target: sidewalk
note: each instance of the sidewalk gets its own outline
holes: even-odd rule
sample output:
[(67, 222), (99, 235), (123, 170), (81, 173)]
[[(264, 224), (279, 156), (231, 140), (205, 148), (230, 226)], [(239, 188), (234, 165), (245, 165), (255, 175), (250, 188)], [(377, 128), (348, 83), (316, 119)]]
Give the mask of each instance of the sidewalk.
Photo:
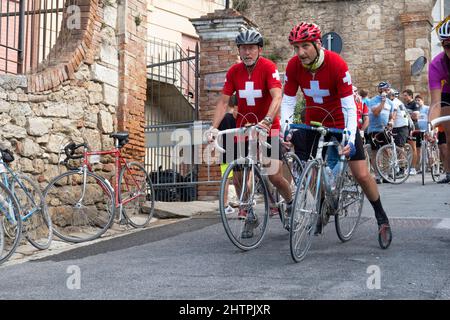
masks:
[(54, 255), (80, 247), (89, 245), (140, 231), (163, 226), (192, 218), (193, 216), (207, 213), (218, 214), (218, 201), (195, 201), (191, 202), (155, 202), (155, 210), (154, 215), (147, 227), (139, 229), (127, 225), (125, 226), (114, 223), (112, 227), (100, 238), (92, 241), (77, 244), (73, 243), (69, 243), (59, 240), (55, 235), (49, 249), (40, 251), (27, 242), (22, 236), (22, 244), (16, 250), (16, 251), (7, 261), (0, 265), (0, 267), (18, 264)]

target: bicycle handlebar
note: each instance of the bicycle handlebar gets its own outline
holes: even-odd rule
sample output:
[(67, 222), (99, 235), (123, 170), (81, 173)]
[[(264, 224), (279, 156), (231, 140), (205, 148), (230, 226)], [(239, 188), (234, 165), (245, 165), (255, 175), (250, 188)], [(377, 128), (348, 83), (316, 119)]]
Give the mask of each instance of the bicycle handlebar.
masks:
[(288, 128), (294, 130), (299, 129), (305, 129), (309, 130), (318, 131), (324, 130), (331, 133), (342, 134), (350, 134), (347, 129), (328, 128), (317, 122), (311, 122), (311, 123), (320, 125), (318, 126), (314, 126), (303, 124), (290, 124)]
[[(219, 152), (223, 153), (227, 152), (218, 144), (218, 137), (226, 134), (237, 133), (242, 134), (252, 129), (256, 130), (259, 134), (265, 137), (268, 135), (266, 131), (256, 126), (251, 126), (249, 127), (244, 127), (229, 129), (223, 130), (218, 132), (216, 139), (214, 139), (214, 146)], [(271, 145), (264, 141), (260, 141), (262, 145), (263, 145), (269, 149), (271, 149)]]
[(81, 147), (85, 147), (86, 148), (88, 147), (86, 143), (76, 144), (74, 143), (76, 142), (72, 142), (70, 143), (64, 147), (64, 151), (67, 157), (66, 160), (71, 159), (81, 159), (85, 156), (83, 155), (79, 155), (75, 156), (74, 154), (77, 149)]
[(431, 125), (434, 127), (442, 123), (443, 122), (450, 121), (450, 115), (446, 116), (444, 116), (436, 118), (431, 121)]

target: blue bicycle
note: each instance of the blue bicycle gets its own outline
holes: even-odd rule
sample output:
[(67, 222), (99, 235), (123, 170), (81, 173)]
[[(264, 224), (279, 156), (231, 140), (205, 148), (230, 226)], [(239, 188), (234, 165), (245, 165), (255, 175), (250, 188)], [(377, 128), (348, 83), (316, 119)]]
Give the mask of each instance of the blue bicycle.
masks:
[[(9, 189), (17, 202), (19, 209), (23, 232), (27, 240), (36, 248), (42, 250), (46, 249), (50, 246), (53, 236), (51, 220), (48, 211), (42, 192), (38, 184), (31, 178), (21, 173), (16, 173), (9, 167), (9, 163), (14, 159), (12, 155), (9, 151), (4, 150), (0, 162), (0, 168), (1, 180), (5, 187)], [(15, 228), (11, 228), (16, 222), (15, 216), (10, 214), (4, 214), (3, 223), (4, 238), (13, 238), (16, 234)], [(9, 162), (4, 159), (8, 157)], [(5, 152), (7, 153), (5, 158)]]

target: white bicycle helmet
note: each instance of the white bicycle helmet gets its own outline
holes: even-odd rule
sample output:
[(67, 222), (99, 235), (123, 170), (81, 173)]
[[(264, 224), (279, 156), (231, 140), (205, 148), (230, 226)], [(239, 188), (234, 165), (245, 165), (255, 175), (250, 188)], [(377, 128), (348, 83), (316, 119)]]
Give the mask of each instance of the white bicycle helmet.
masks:
[(438, 38), (439, 36), (440, 41), (442, 41), (450, 39), (450, 20), (448, 20), (442, 24), (437, 30)]

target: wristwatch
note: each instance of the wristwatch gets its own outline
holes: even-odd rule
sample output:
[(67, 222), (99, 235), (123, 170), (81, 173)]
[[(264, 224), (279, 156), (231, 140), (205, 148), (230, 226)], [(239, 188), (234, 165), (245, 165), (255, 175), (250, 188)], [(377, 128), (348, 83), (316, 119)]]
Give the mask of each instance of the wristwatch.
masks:
[(273, 122), (273, 119), (271, 117), (267, 116), (263, 119), (263, 120), (270, 124), (270, 126)]

